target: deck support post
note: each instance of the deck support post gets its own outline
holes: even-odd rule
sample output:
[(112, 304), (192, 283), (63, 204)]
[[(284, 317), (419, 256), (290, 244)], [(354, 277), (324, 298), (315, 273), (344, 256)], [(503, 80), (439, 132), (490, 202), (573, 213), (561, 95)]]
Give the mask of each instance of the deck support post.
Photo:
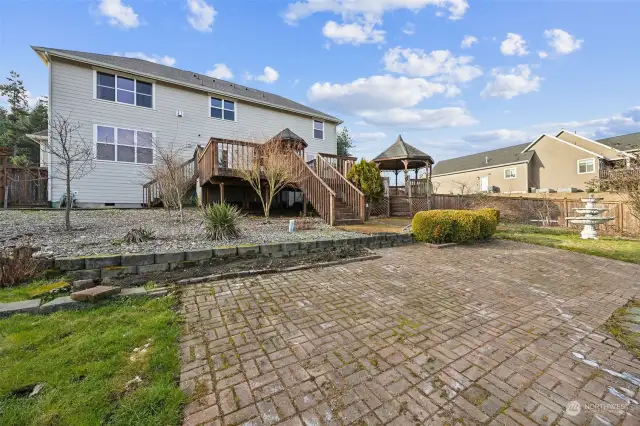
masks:
[(303, 192), (302, 191), (303, 209), (303, 216), (306, 216), (307, 212), (307, 198), (305, 193)]
[(220, 182), (219, 186), (220, 190), (220, 202), (221, 204), (225, 202), (224, 189), (224, 182)]

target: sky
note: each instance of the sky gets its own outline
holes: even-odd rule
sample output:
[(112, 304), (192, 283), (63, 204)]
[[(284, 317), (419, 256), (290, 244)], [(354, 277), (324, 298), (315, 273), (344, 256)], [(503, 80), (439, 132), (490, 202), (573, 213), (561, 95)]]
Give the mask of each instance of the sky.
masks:
[(401, 134), (405, 141), (430, 154), (436, 161), (531, 141), (543, 133), (554, 133), (565, 129), (596, 138), (640, 131), (640, 56), (635, 53), (640, 37), (640, 2), (618, 1), (420, 0), (69, 0), (0, 0), (0, 77), (14, 70), (20, 73), (33, 101), (47, 93), (47, 71), (30, 45), (138, 57), (227, 80), (284, 96), (341, 118), (355, 141), (354, 155), (372, 160)]

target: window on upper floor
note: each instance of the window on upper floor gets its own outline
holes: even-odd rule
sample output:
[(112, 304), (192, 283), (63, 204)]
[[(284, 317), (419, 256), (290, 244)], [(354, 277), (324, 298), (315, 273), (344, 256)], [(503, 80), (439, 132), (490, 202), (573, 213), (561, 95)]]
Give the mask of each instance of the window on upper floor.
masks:
[(508, 168), (504, 170), (504, 178), (507, 179), (515, 179), (516, 177), (516, 168), (514, 167), (512, 168)]
[(153, 164), (153, 142), (154, 136), (152, 132), (108, 126), (98, 125), (96, 128), (96, 160), (109, 161), (128, 163), (149, 164)]
[(149, 108), (153, 108), (153, 84), (135, 79), (102, 72), (96, 72), (96, 98), (103, 100)]
[(313, 135), (314, 139), (319, 139), (324, 140), (324, 121), (314, 120), (313, 123)]
[(586, 159), (578, 160), (577, 164), (577, 168), (578, 174), (582, 174), (593, 173), (595, 172), (595, 159), (593, 158), (588, 158), (590, 159)]
[(210, 117), (230, 121), (236, 121), (236, 103), (232, 101), (221, 98), (211, 97), (210, 100)]

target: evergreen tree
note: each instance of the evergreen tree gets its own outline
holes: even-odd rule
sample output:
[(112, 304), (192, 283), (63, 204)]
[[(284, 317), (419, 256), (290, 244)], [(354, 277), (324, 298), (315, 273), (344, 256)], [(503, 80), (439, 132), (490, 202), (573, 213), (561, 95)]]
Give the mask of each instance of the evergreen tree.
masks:
[(7, 146), (13, 148), (15, 156), (18, 152), (18, 146), (26, 141), (25, 135), (30, 131), (28, 100), (27, 92), (18, 73), (14, 71), (11, 71), (6, 84), (0, 84), (0, 95), (6, 96), (10, 109), (8, 113), (4, 131), (0, 136), (0, 146)]
[(337, 155), (346, 156), (350, 156), (349, 150), (354, 147), (352, 140), (346, 127), (343, 127), (341, 131), (337, 136)]

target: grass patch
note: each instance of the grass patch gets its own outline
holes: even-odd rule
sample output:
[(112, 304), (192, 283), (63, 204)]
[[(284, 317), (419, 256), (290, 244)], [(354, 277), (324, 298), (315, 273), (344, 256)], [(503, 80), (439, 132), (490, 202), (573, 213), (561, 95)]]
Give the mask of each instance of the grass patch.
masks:
[(386, 233), (401, 233), (406, 226), (411, 225), (411, 218), (381, 218), (370, 220), (363, 224), (359, 225), (349, 225), (336, 227), (345, 231), (358, 232), (367, 234)]
[(507, 239), (573, 251), (603, 257), (640, 264), (640, 240), (605, 236), (600, 236), (598, 240), (581, 240), (579, 233), (566, 228), (541, 228), (529, 226), (501, 226), (493, 237)]
[[(133, 299), (116, 301), (90, 310), (57, 313), (46, 316), (17, 315), (0, 321), (0, 425), (71, 425), (75, 424), (150, 425), (172, 425), (180, 423), (184, 395), (178, 388), (176, 380), (179, 370), (177, 343), (180, 327), (179, 317), (173, 309), (174, 300), (171, 296), (157, 299)], [(43, 391), (35, 397), (15, 396), (13, 390), (37, 383), (45, 383)], [(138, 375), (142, 381), (126, 389), (125, 384)], [(134, 348), (140, 348), (149, 343), (147, 351), (134, 353)]]
[(640, 334), (623, 328), (622, 324), (626, 322), (624, 317), (630, 313), (626, 310), (629, 308), (636, 308), (640, 307), (640, 300), (630, 300), (626, 305), (616, 310), (604, 325), (605, 329), (631, 353), (638, 359), (640, 359)]
[(53, 280), (36, 280), (23, 284), (19, 284), (12, 286), (0, 288), (0, 303), (6, 303), (20, 301), (30, 299), (52, 290), (63, 287), (68, 285), (68, 282), (61, 278)]

